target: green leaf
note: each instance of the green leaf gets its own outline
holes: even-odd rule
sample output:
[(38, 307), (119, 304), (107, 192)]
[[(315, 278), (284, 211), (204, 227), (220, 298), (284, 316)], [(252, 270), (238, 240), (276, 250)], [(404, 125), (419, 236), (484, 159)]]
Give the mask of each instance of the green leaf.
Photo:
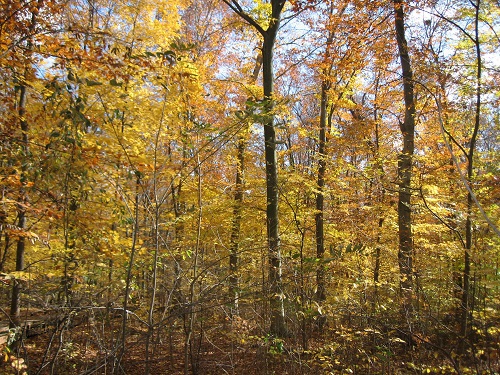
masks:
[(67, 79), (70, 81), (76, 82), (78, 80), (77, 75), (76, 76), (72, 70), (69, 70), (68, 72)]
[(118, 83), (114, 77), (110, 82), (111, 86), (120, 87), (121, 87), (123, 83), (119, 82)]
[(102, 83), (97, 81), (94, 81), (89, 79), (85, 79), (87, 86), (95, 86), (102, 85)]

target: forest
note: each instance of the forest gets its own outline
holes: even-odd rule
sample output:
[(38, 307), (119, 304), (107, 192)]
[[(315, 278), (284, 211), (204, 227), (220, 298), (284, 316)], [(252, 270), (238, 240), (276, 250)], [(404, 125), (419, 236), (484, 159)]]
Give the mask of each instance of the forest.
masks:
[(489, 0), (0, 0), (0, 374), (193, 374), (499, 374), (500, 367), (500, 2)]

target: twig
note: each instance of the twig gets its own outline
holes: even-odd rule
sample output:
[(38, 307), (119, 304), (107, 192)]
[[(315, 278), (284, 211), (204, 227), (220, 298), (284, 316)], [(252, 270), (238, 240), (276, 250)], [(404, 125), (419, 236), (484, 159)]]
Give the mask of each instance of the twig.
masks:
[(428, 211), (444, 225), (449, 229), (453, 231), (458, 237), (461, 243), (464, 248), (466, 247), (465, 243), (461, 234), (457, 229), (452, 227), (447, 223), (437, 214), (429, 207), (425, 197), (423, 193), (422, 187), (419, 188), (419, 189), (421, 197), (425, 207), (426, 207)]

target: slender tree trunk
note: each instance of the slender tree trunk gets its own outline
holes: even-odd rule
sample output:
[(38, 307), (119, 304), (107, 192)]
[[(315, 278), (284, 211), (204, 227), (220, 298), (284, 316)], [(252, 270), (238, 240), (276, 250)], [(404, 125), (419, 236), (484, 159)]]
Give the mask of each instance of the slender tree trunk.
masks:
[(64, 248), (65, 252), (64, 257), (64, 272), (61, 283), (63, 293), (64, 305), (68, 307), (72, 305), (72, 298), (74, 277), (72, 265), (75, 260), (75, 245), (74, 226), (72, 219), (77, 208), (76, 204), (72, 197), (70, 184), (72, 172), (74, 166), (76, 145), (74, 143), (71, 147), (70, 157), (66, 167), (66, 173), (64, 178), (63, 193), (64, 200), (63, 217)]
[[(0, 208), (0, 247), (3, 245), (4, 249), (3, 250), (0, 248), (0, 272), (4, 272), (4, 265), (7, 257), (9, 246), (10, 241), (7, 232), (5, 232), (5, 225), (7, 222), (7, 215), (6, 211), (2, 208)], [(0, 199), (4, 201), (6, 188), (3, 186)], [(4, 243), (2, 243), (2, 238), (5, 238)], [(3, 166), (3, 163), (0, 163), (0, 166)]]
[(154, 230), (154, 249), (152, 263), (152, 276), (151, 295), (149, 303), (148, 318), (147, 320), (148, 324), (148, 331), (146, 339), (145, 352), (145, 375), (149, 375), (151, 361), (154, 354), (150, 354), (150, 345), (154, 332), (154, 314), (156, 302), (158, 275), (158, 264), (160, 252), (160, 239), (159, 226), (160, 222), (159, 203), (157, 199), (157, 192), (156, 159), (155, 161), (155, 174), (153, 178), (153, 191), (154, 197), (153, 204), (156, 206), (153, 208), (154, 216)]
[(121, 338), (118, 342), (120, 346), (118, 352), (114, 369), (114, 373), (120, 373), (119, 365), (125, 353), (126, 345), (126, 333), (128, 313), (129, 295), (131, 289), (132, 279), (132, 271), (135, 260), (139, 230), (139, 205), (140, 199), (141, 175), (139, 171), (136, 171), (136, 187), (134, 207), (134, 217), (132, 237), (132, 242), (127, 270), (125, 290), (122, 311), (122, 317)]
[(153, 220), (154, 251), (153, 255), (151, 296), (150, 301), (148, 315), (148, 331), (145, 348), (145, 375), (149, 375), (150, 371), (150, 362), (152, 357), (154, 357), (154, 350), (150, 357), (150, 350), (149, 348), (151, 340), (154, 334), (154, 314), (156, 302), (158, 278), (158, 265), (160, 253), (160, 207), (161, 203), (158, 196), (159, 192), (158, 183), (158, 170), (159, 162), (158, 157), (160, 137), (161, 135), (164, 121), (166, 98), (166, 94), (165, 92), (161, 118), (155, 135), (154, 154), (153, 192), (151, 202), (154, 205), (153, 210), (154, 215)]
[[(473, 240), (472, 221), (473, 198), (470, 190), (467, 195), (467, 206), (465, 234), (464, 264), (463, 277), (463, 281), (461, 325), (461, 337), (466, 338), (469, 336), (471, 328), (472, 312), (471, 308), (472, 304), (471, 275), (471, 253)], [(467, 156), (467, 182), (471, 185), (474, 174), (473, 166), (475, 149), (479, 130), (481, 110), (482, 68), (482, 62), (479, 35), (479, 20), (480, 0), (477, 0), (474, 5), (475, 11), (475, 34), (473, 38), (477, 62), (476, 80), (475, 117), (473, 131)]]
[(376, 290), (377, 290), (379, 282), (380, 272), (381, 250), (380, 244), (381, 240), (381, 235), (384, 218), (380, 216), (378, 224), (377, 246), (375, 249), (375, 265), (374, 269), (373, 278), (375, 289)]
[(244, 157), (246, 146), (246, 142), (245, 135), (241, 135), (238, 140), (237, 151), (237, 168), (235, 184), (233, 215), (230, 242), (229, 266), (231, 275), (229, 280), (230, 286), (230, 292), (233, 303), (232, 302), (231, 316), (239, 316), (239, 277), (238, 273), (239, 255), (239, 241), (241, 224), (243, 199), (244, 171)]
[(113, 271), (113, 259), (109, 257), (108, 264), (108, 280), (107, 293), (106, 314), (106, 320), (109, 325), (112, 311), (111, 309), (113, 301), (114, 300), (112, 291)]
[(277, 170), (278, 164), (276, 150), (276, 132), (274, 124), (274, 102), (273, 93), (274, 89), (273, 60), (273, 49), (275, 41), (276, 32), (270, 34), (268, 28), (268, 32), (264, 34), (263, 53), (263, 73), (264, 99), (266, 102), (264, 130), (265, 147), (267, 207), (266, 211), (269, 261), (269, 295), (271, 319), (271, 323), (270, 332), (279, 336), (285, 335), (286, 331), (284, 307), (284, 297), (282, 285), (282, 265), (279, 230), (278, 202), (279, 191)]
[[(316, 255), (319, 260), (318, 268), (316, 274), (317, 291), (315, 296), (317, 301), (320, 303), (326, 300), (326, 294), (325, 277), (326, 271), (324, 261), (325, 248), (324, 239), (324, 195), (327, 161), (328, 153), (327, 149), (328, 143), (328, 137), (331, 127), (332, 119), (334, 108), (328, 105), (329, 99), (329, 93), (331, 86), (330, 80), (332, 75), (333, 63), (331, 60), (330, 46), (334, 39), (335, 34), (333, 29), (329, 29), (323, 61), (328, 64), (328, 67), (323, 69), (322, 73), (324, 77), (321, 86), (320, 113), (318, 148), (318, 166), (317, 183), (316, 204), (315, 227)], [(337, 17), (343, 15), (348, 6), (346, 2), (338, 11)], [(333, 1), (330, 5), (329, 14), (332, 18), (335, 7)], [(319, 321), (320, 329), (325, 321), (322, 316)], [(343, 96), (344, 92), (339, 92), (339, 98)]]
[[(335, 34), (333, 29), (329, 29), (323, 62), (329, 66), (322, 70), (323, 78), (321, 86), (320, 111), (318, 146), (318, 156), (317, 189), (315, 200), (315, 206), (316, 210), (315, 219), (315, 228), (316, 256), (319, 261), (316, 272), (316, 288), (315, 298), (318, 303), (323, 303), (326, 299), (326, 287), (325, 283), (326, 269), (324, 261), (325, 247), (324, 214), (325, 182), (327, 167), (328, 147), (328, 135), (330, 131), (332, 122), (332, 118), (335, 108), (327, 103), (330, 101), (329, 92), (331, 88), (331, 81), (333, 65), (332, 58), (330, 52), (330, 46), (334, 39)], [(326, 316), (323, 315), (318, 317), (317, 322), (318, 327), (321, 331), (326, 321)], [(343, 14), (347, 7), (347, 3), (338, 10), (337, 17)], [(333, 3), (331, 3), (329, 13), (332, 18), (335, 7)], [(344, 94), (343, 90), (337, 95), (340, 99)]]
[(174, 185), (174, 181), (172, 181), (172, 202), (176, 220), (175, 229), (175, 246), (173, 258), (174, 265), (173, 266), (173, 276), (174, 276), (172, 288), (173, 292), (173, 301), (175, 308), (180, 312), (184, 303), (184, 299), (182, 289), (182, 257), (184, 234), (184, 223), (180, 219), (184, 213), (183, 204), (181, 200), (181, 196), (183, 175), (181, 174), (178, 185), (176, 190)]
[(405, 109), (404, 120), (400, 125), (403, 138), (403, 148), (398, 157), (398, 175), (399, 187), (398, 210), (399, 244), (398, 259), (400, 274), (400, 287), (405, 303), (405, 310), (411, 309), (412, 296), (413, 292), (413, 244), (412, 229), (411, 196), (412, 160), (414, 151), (415, 107), (414, 89), (413, 76), (405, 33), (403, 0), (394, 0), (395, 24), (395, 28), (402, 73), (403, 83)]
[[(194, 375), (198, 374), (198, 362), (193, 353), (192, 338), (194, 331), (194, 327), (197, 317), (195, 306), (197, 302), (195, 288), (199, 276), (198, 272), (201, 240), (201, 236), (203, 213), (202, 188), (202, 181), (200, 155), (197, 152), (197, 166), (196, 171), (198, 179), (197, 180), (197, 197), (198, 211), (196, 233), (196, 241), (193, 255), (192, 278), (190, 282), (189, 295), (189, 302), (187, 318), (187, 324), (185, 324), (185, 328), (186, 334), (184, 346), (184, 375), (188, 375), (189, 363), (191, 363), (191, 370)], [(189, 357), (191, 357), (191, 361), (189, 361)]]
[[(2, 254), (0, 258), (0, 272), (4, 272), (4, 268), (8, 253), (9, 253), (9, 249), (11, 244), (10, 237), (6, 231), (3, 237), (4, 237), (4, 246), (3, 244), (4, 249)], [(2, 222), (0, 225), (4, 225)]]
[(262, 122), (264, 129), (267, 209), (266, 210), (268, 246), (269, 271), (268, 278), (269, 285), (268, 292), (271, 320), (270, 333), (279, 336), (287, 335), (284, 306), (284, 295), (282, 285), (282, 273), (279, 228), (278, 204), (279, 198), (278, 175), (277, 171), (278, 165), (276, 151), (276, 138), (274, 106), (274, 97), (273, 51), (278, 30), (280, 25), (281, 15), (286, 0), (270, 0), (271, 10), (269, 17), (269, 26), (265, 29), (245, 11), (236, 0), (223, 0), (236, 14), (246, 21), (262, 35), (263, 39), (262, 53), (263, 65), (263, 89), (265, 105)]
[[(12, 322), (17, 326), (20, 324), (20, 305), (21, 307), (20, 299), (22, 287), (21, 280), (15, 279), (13, 285), (10, 314)], [(24, 237), (20, 237), (17, 242), (16, 253), (16, 271), (23, 271), (25, 266), (25, 254), (26, 242)], [(26, 227), (26, 213), (24, 209), (20, 209), (18, 212), (18, 228), (23, 231)]]
[(328, 95), (329, 85), (323, 81), (321, 91), (320, 114), (320, 124), (318, 155), (318, 166), (315, 221), (316, 231), (316, 255), (319, 260), (319, 263), (316, 275), (317, 290), (316, 295), (316, 300), (321, 303), (326, 299), (325, 276), (325, 266), (323, 262), (325, 250), (324, 239), (324, 192), (326, 167), (327, 119)]
[[(377, 245), (375, 251), (375, 262), (373, 278), (374, 284), (373, 311), (375, 311), (376, 302), (378, 298), (378, 288), (380, 280), (381, 252), (381, 238), (384, 219), (382, 211), (378, 220), (377, 241)], [(378, 185), (382, 185), (382, 180), (385, 173), (381, 162), (380, 161), (380, 142), (379, 121), (378, 110), (376, 106), (373, 114), (375, 125), (374, 157), (376, 161), (378, 176), (376, 180)], [(383, 188), (376, 187), (376, 191), (378, 194), (376, 195), (375, 202), (383, 203), (385, 193)], [(377, 77), (375, 87), (375, 102), (378, 98), (379, 80)]]
[[(233, 301), (231, 316), (239, 316), (239, 277), (238, 273), (239, 257), (239, 243), (244, 193), (245, 155), (248, 133), (248, 127), (244, 127), (243, 134), (239, 134), (237, 146), (237, 167), (235, 181), (235, 186), (233, 214), (230, 243), (229, 267), (231, 275), (229, 279), (231, 297)], [(259, 54), (257, 58), (252, 76), (249, 81), (250, 84), (254, 84), (258, 77), (262, 64), (262, 54)]]
[[(18, 230), (23, 231), (26, 229), (27, 219), (26, 207), (28, 202), (28, 194), (24, 185), (27, 182), (27, 164), (25, 161), (29, 156), (29, 125), (26, 119), (27, 87), (23, 82), (19, 87), (19, 99), (17, 103), (17, 109), (20, 122), (20, 128), (22, 133), (21, 138), (22, 141), (21, 146), (22, 151), (21, 170), (21, 182), (23, 185), (20, 189), (19, 194), (19, 201), (17, 206), (18, 218)], [(15, 279), (13, 285), (10, 314), (11, 319), (16, 325), (19, 324), (20, 312), (20, 305), (21, 285), (20, 280)], [(24, 271), (25, 265), (26, 237), (20, 236), (17, 241), (16, 254), (16, 271)], [(32, 49), (32, 41), (31, 36), (35, 29), (37, 21), (37, 15), (43, 6), (43, 0), (36, 1), (35, 10), (31, 15), (31, 21), (28, 32), (27, 52)], [(24, 81), (28, 81), (28, 74), (30, 67), (26, 64), (24, 72)]]
[(174, 264), (173, 267), (173, 274), (174, 278), (172, 287), (173, 293), (173, 304), (178, 312), (182, 313), (183, 317), (185, 313), (184, 311), (185, 299), (182, 287), (182, 279), (184, 275), (182, 267), (183, 266), (184, 236), (185, 227), (182, 218), (186, 210), (186, 205), (183, 199), (183, 182), (186, 176), (185, 175), (186, 160), (188, 159), (187, 143), (183, 140), (182, 145), (182, 159), (179, 174), (179, 179), (176, 188), (174, 179), (171, 183), (172, 189), (172, 200), (173, 208), (176, 220), (175, 229), (175, 245), (173, 259)]
[[(22, 134), (22, 159), (27, 158), (29, 153), (29, 137), (28, 139), (29, 126), (26, 120), (26, 112), (27, 90), (26, 85), (21, 85), (19, 90), (18, 113), (20, 119), (20, 126)], [(22, 286), (20, 280), (15, 279), (13, 284), (10, 313), (11, 319), (15, 325), (19, 325), (20, 321), (20, 299)], [(17, 221), (18, 229), (23, 232), (26, 228), (27, 218), (26, 207), (28, 199), (26, 188), (22, 186), (19, 192), (19, 202), (17, 206), (18, 217)], [(17, 241), (16, 254), (16, 271), (24, 271), (25, 265), (26, 237), (20, 235)], [(27, 178), (27, 169), (26, 164), (23, 159), (21, 169), (21, 182), (24, 184)]]

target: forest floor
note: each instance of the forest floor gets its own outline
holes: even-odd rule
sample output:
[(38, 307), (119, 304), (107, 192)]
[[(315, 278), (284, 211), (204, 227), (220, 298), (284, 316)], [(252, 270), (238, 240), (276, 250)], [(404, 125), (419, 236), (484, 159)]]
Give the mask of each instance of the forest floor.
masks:
[[(481, 342), (473, 346), (475, 352), (462, 358), (444, 337), (422, 337), (416, 334), (410, 347), (396, 331), (383, 332), (371, 327), (362, 329), (346, 326), (326, 327), (321, 334), (311, 331), (306, 336), (277, 339), (260, 335), (253, 328), (252, 323), (240, 319), (231, 325), (226, 319), (215, 322), (203, 322), (192, 334), (190, 344), (186, 347), (186, 336), (181, 319), (177, 319), (150, 338), (149, 345), (149, 359), (146, 355), (147, 330), (131, 323), (127, 333), (126, 348), (117, 374), (145, 374), (149, 365), (149, 374), (190, 374), (205, 375), (234, 374), (238, 375), (297, 374), (500, 374), (499, 342)], [(0, 375), (9, 374), (111, 374), (121, 346), (117, 344), (120, 333), (121, 317), (105, 321), (88, 315), (82, 316), (73, 315), (72, 320), (60, 320), (56, 323), (41, 325), (21, 341), (15, 350), (9, 352), (3, 343), (0, 348), (4, 356), (0, 369)], [(30, 317), (32, 321), (47, 320), (47, 314)]]

